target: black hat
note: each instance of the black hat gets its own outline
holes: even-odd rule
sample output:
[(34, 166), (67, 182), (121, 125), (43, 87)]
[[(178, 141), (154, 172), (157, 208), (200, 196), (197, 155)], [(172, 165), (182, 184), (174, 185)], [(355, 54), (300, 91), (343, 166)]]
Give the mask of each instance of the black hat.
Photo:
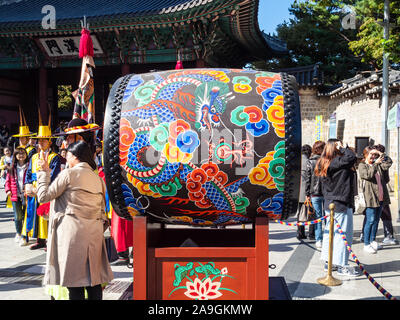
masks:
[(58, 133), (57, 136), (67, 135), (72, 134), (77, 134), (85, 132), (98, 130), (102, 128), (98, 125), (94, 123), (87, 123), (87, 121), (83, 119), (79, 118), (75, 118), (70, 121), (69, 122), (67, 128), (63, 131), (65, 132)]

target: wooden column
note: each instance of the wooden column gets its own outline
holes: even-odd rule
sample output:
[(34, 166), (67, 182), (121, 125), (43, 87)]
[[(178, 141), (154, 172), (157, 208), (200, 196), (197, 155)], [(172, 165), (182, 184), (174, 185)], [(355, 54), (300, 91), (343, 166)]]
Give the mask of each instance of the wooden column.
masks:
[(121, 68), (122, 76), (124, 76), (131, 73), (130, 70), (130, 65), (127, 63), (123, 63), (125, 64), (122, 64)]
[(256, 281), (256, 285), (255, 300), (269, 300), (269, 261), (268, 263), (269, 229), (268, 218), (261, 217), (257, 217), (255, 225), (255, 256), (256, 263), (255, 267)]
[(104, 96), (104, 85), (101, 78), (97, 82), (95, 77), (94, 87), (95, 86), (94, 93), (95, 91), (95, 123), (99, 124), (100, 125), (103, 123), (105, 110), (106, 102), (107, 97)]
[(40, 67), (39, 72), (39, 106), (43, 123), (47, 125), (48, 121), (49, 112), (48, 108), (47, 91), (47, 71), (44, 67)]
[(197, 59), (196, 62), (196, 68), (203, 68), (207, 67), (206, 63), (204, 59)]

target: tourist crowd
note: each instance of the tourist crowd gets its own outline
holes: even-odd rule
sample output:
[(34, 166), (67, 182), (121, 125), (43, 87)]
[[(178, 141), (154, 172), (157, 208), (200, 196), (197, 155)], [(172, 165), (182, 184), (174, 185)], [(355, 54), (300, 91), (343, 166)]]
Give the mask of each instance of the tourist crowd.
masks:
[[(378, 144), (364, 148), (362, 157), (358, 157), (352, 148), (345, 146), (338, 139), (330, 139), (326, 142), (316, 141), (312, 146), (302, 145), (302, 159), (300, 193), (297, 215), (298, 222), (302, 222), (319, 219), (326, 215), (325, 227), (322, 231), (322, 221), (309, 226), (308, 239), (316, 241), (316, 248), (321, 249), (321, 259), (325, 262), (324, 269), (328, 269), (330, 211), (329, 205), (334, 203), (334, 219), (336, 220), (333, 241), (333, 247), (332, 270), (342, 275), (353, 276), (359, 276), (359, 271), (349, 265), (349, 253), (338, 229), (336, 223), (340, 225), (349, 245), (353, 244), (353, 214), (361, 214), (365, 215), (360, 239), (364, 244), (363, 250), (369, 254), (375, 254), (385, 245), (392, 245), (397, 243), (393, 231), (392, 219), (389, 205), (390, 199), (387, 185), (389, 181), (389, 175), (388, 171), (392, 164), (392, 160), (385, 152), (384, 146)], [(376, 240), (378, 225), (381, 219), (384, 227), (384, 239), (380, 245)], [(300, 224), (297, 233), (297, 237), (300, 241), (307, 238), (304, 225)]]

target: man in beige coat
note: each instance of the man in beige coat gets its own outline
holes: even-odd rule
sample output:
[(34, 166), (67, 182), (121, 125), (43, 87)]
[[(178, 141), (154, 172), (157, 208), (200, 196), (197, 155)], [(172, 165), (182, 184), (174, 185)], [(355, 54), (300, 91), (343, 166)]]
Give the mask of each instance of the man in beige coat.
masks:
[[(46, 165), (46, 161), (42, 162), (42, 170), (38, 172), (38, 183), (37, 194), (39, 202), (47, 202), (51, 201), (49, 219), (49, 233), (46, 269), (44, 279), (44, 285), (59, 285), (68, 287), (71, 296), (71, 288), (88, 288), (98, 286), (113, 279), (113, 274), (108, 261), (103, 232), (103, 225), (106, 218), (104, 212), (104, 194), (105, 188), (104, 183), (87, 162), (81, 161), (72, 153), (68, 150), (67, 159), (70, 169), (63, 170), (50, 185), (50, 175)], [(86, 142), (78, 142), (75, 144), (81, 144), (87, 148)]]

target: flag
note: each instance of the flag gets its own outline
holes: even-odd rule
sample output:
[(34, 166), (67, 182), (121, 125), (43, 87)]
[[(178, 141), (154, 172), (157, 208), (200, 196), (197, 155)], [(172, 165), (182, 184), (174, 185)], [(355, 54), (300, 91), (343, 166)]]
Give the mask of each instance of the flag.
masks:
[(175, 69), (180, 70), (178, 69), (183, 69), (183, 63), (182, 65), (181, 55), (179, 51), (178, 53), (178, 57), (177, 62), (175, 68)]
[(82, 60), (81, 76), (79, 86), (72, 94), (74, 98), (75, 102), (73, 114), (73, 118), (80, 118), (85, 120), (89, 123), (94, 123), (95, 108), (94, 89), (93, 69), (95, 66), (93, 58), (93, 45), (89, 29), (83, 28), (81, 32), (81, 36), (79, 50), (79, 56)]
[(183, 66), (181, 61), (179, 60), (178, 59), (175, 69), (183, 69)]

